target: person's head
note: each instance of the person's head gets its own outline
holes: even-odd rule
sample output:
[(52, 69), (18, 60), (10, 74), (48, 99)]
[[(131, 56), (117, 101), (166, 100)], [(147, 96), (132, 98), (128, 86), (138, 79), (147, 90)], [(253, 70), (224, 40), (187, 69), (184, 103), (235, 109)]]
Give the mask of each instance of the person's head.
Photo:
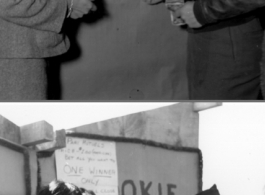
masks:
[(83, 188), (80, 188), (80, 189), (83, 194), (84, 195), (95, 195), (95, 193), (91, 190), (87, 190)]
[(46, 186), (45, 186), (39, 191), (38, 195), (87, 195), (83, 193), (83, 190), (82, 190), (76, 186), (70, 183), (57, 180), (53, 180), (55, 181), (50, 182), (50, 184)]

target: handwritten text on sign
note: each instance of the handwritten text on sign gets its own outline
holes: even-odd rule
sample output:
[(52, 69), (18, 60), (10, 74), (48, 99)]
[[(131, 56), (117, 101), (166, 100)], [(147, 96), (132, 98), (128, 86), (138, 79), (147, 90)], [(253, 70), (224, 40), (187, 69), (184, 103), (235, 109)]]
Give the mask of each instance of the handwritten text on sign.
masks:
[(98, 195), (118, 195), (118, 174), (116, 154), (116, 147), (115, 142), (110, 142), (78, 138), (66, 137), (66, 148), (62, 149), (56, 151), (56, 156), (57, 178), (65, 181), (73, 183), (80, 187), (84, 187), (85, 189), (92, 190)]

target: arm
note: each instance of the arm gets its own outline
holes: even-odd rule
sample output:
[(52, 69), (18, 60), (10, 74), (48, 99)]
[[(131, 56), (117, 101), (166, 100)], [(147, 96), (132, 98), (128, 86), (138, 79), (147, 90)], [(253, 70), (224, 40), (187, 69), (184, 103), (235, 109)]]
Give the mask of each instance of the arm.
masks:
[(177, 10), (175, 12), (176, 17), (181, 17), (189, 27), (194, 28), (198, 28), (206, 24), (217, 22), (217, 21), (237, 16), (254, 10), (265, 6), (265, 0), (198, 0), (194, 1), (189, 1), (184, 4), (184, 6)]
[(196, 18), (200, 24), (204, 25), (204, 24), (216, 22), (216, 21), (229, 18), (252, 11), (258, 8), (265, 6), (265, 0), (196, 0), (194, 4), (193, 10)]
[(0, 0), (0, 18), (9, 22), (19, 25), (46, 31), (50, 31), (59, 32), (61, 31), (62, 24), (66, 16), (67, 6), (67, 0)]

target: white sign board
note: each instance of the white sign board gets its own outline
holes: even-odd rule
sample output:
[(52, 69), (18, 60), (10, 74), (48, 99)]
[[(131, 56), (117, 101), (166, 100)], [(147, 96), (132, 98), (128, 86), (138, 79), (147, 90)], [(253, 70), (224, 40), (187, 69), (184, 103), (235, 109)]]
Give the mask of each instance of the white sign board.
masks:
[(69, 182), (75, 184), (88, 190), (92, 190), (98, 195), (118, 195), (118, 174), (116, 152), (116, 146), (115, 142), (103, 141), (96, 140), (67, 137), (66, 140), (66, 148), (61, 149), (56, 151), (56, 159), (57, 179)]

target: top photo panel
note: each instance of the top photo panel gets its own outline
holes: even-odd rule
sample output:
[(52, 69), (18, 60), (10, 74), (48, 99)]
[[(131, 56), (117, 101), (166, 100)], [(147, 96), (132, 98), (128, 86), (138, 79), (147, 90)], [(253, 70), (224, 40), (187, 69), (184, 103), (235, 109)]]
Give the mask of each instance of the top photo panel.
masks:
[(197, 0), (193, 1), (177, 0), (32, 0), (24, 0), (16, 1), (10, 0), (1, 2), (0, 21), (0, 101), (42, 101), (51, 100), (74, 101), (160, 101), (213, 100), (240, 100), (247, 101), (264, 100), (265, 94), (265, 45), (264, 41), (265, 13), (265, 0)]

